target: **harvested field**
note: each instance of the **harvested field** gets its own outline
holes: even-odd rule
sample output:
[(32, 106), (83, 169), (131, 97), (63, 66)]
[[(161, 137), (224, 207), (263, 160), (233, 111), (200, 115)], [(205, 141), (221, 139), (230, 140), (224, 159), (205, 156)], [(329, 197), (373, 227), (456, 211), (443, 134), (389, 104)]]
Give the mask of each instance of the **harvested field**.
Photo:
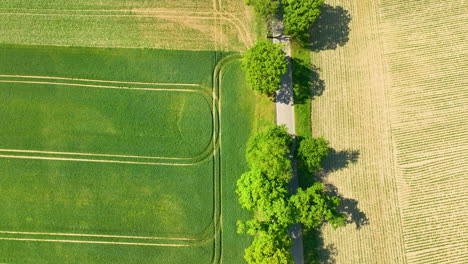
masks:
[(0, 4), (0, 30), (2, 34), (0, 38), (1, 43), (58, 46), (76, 46), (167, 49), (202, 50), (218, 50), (241, 51), (253, 44), (252, 34), (254, 26), (249, 11), (241, 1), (193, 1), (109, 1), (105, 3), (93, 1), (84, 1), (72, 2), (59, 0), (53, 1), (36, 1), (32, 4), (21, 0), (15, 0)]
[(327, 2), (324, 13), (314, 28), (311, 58), (325, 84), (323, 95), (315, 98), (312, 104), (312, 131), (315, 136), (323, 136), (329, 139), (334, 149), (325, 167), (324, 181), (336, 187), (338, 192), (344, 199), (343, 209), (351, 214), (349, 226), (334, 231), (327, 227), (323, 230), (323, 248), (320, 253), (323, 261), (331, 263), (466, 263), (468, 259), (468, 229), (464, 221), (468, 216), (466, 199), (468, 144), (468, 109), (466, 43), (467, 34), (468, 8), (463, 1), (449, 4), (438, 1), (373, 1), (361, 0), (353, 3), (337, 0)]

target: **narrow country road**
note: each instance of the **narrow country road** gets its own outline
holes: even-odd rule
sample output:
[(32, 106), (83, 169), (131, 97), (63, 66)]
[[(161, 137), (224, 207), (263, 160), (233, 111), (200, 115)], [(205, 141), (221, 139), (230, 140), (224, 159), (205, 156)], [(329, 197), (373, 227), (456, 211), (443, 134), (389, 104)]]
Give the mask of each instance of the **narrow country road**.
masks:
[[(289, 36), (282, 35), (284, 27), (281, 21), (277, 20), (273, 22), (273, 43), (281, 43), (284, 45), (284, 49), (288, 61), (287, 72), (282, 76), (281, 83), (281, 89), (276, 92), (276, 125), (286, 125), (289, 133), (295, 136), (295, 116), (294, 112), (293, 89), (292, 90), (293, 85), (291, 63), (291, 52)], [(303, 245), (301, 225), (296, 223), (289, 231), (290, 234), (293, 240), (293, 244), (291, 251), (295, 264), (304, 264), (303, 249)], [(293, 170), (293, 177), (289, 185), (289, 189), (290, 193), (294, 194), (299, 186), (298, 183), (298, 179), (295, 160), (292, 160)]]

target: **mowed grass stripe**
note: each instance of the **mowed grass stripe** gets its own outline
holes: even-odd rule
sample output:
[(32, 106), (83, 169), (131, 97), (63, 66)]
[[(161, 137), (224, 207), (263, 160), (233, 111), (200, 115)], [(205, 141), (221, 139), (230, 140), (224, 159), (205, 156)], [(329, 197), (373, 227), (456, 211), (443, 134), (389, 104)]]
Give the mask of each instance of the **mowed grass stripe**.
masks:
[(11, 234), (32, 235), (36, 235), (57, 236), (68, 236), (89, 237), (93, 237), (114, 238), (129, 238), (134, 239), (155, 240), (176, 240), (187, 241), (194, 240), (196, 239), (190, 238), (174, 238), (156, 237), (152, 237), (130, 236), (109, 235), (87, 234), (65, 233), (51, 233), (31, 232), (27, 232), (7, 231), (0, 231), (0, 234)]
[[(418, 1), (381, 1), (382, 30), (386, 45), (387, 55), (394, 87), (388, 91), (391, 104), (392, 129), (396, 145), (398, 160), (401, 165), (400, 195), (404, 234), (409, 263), (468, 263), (468, 229), (465, 224), (468, 212), (460, 209), (468, 206), (466, 199), (468, 144), (467, 138), (468, 124), (466, 109), (468, 102), (466, 73), (468, 65), (465, 59), (467, 53), (464, 40), (467, 36), (464, 26), (468, 21), (467, 8), (459, 5), (447, 5), (435, 1), (424, 6)], [(406, 10), (419, 10), (417, 16)], [(400, 9), (403, 4), (406, 9)]]

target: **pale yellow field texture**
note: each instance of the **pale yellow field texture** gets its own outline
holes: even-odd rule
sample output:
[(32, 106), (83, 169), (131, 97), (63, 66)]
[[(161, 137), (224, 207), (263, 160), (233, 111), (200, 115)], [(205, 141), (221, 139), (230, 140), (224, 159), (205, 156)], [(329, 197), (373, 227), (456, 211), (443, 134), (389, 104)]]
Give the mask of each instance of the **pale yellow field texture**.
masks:
[(92, 0), (70, 1), (61, 0), (39, 1), (30, 2), (22, 0), (14, 0), (0, 3), (0, 43), (33, 45), (74, 46), (137, 48), (157, 48), (164, 49), (242, 51), (254, 44), (254, 21), (250, 8), (246, 6), (243, 0), (218, 0), (146, 1), (136, 0), (122, 1), (112, 0), (104, 2)]
[[(312, 123), (313, 135), (327, 137), (336, 152), (327, 164), (328, 173), (324, 176), (324, 181), (334, 186), (345, 199), (347, 210), (354, 213), (353, 223), (335, 231), (328, 227), (323, 229), (324, 247), (330, 249), (322, 252), (322, 259), (328, 263), (468, 263), (468, 125), (468, 6), (466, 1), (374, 0), (345, 1), (341, 0), (330, 0), (328, 9), (332, 11), (319, 23), (337, 25), (324, 30), (326, 34), (338, 29), (344, 29), (343, 33), (321, 37), (323, 43), (315, 44), (311, 57), (325, 85), (325, 91), (312, 102)], [(348, 11), (351, 18), (348, 24), (340, 25), (338, 15)]]

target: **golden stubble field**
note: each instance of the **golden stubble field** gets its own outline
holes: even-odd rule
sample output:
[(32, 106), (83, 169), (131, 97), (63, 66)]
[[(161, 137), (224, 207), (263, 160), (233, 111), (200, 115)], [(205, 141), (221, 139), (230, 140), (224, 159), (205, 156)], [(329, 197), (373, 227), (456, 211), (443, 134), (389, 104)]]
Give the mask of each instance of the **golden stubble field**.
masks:
[(320, 35), (312, 45), (311, 59), (326, 89), (312, 103), (312, 128), (314, 136), (326, 136), (335, 150), (326, 165), (325, 182), (334, 186), (344, 199), (344, 209), (352, 214), (352, 223), (336, 231), (328, 227), (323, 230), (324, 248), (321, 258), (327, 263), (468, 263), (468, 203), (466, 199), (468, 192), (468, 82), (467, 37), (468, 7), (465, 1), (444, 2), (430, 1), (361, 0), (352, 2), (339, 0), (327, 1), (328, 7), (313, 32)]
[(250, 10), (243, 2), (238, 0), (154, 1), (143, 2), (138, 0), (97, 2), (92, 0), (83, 0), (76, 3), (62, 0), (41, 1), (25, 4), (23, 0), (14, 0), (0, 4), (0, 32), (1, 30), (0, 42), (14, 44), (61, 46), (84, 46), (118, 48), (146, 48), (192, 50), (242, 51), (253, 45), (256, 25)]

